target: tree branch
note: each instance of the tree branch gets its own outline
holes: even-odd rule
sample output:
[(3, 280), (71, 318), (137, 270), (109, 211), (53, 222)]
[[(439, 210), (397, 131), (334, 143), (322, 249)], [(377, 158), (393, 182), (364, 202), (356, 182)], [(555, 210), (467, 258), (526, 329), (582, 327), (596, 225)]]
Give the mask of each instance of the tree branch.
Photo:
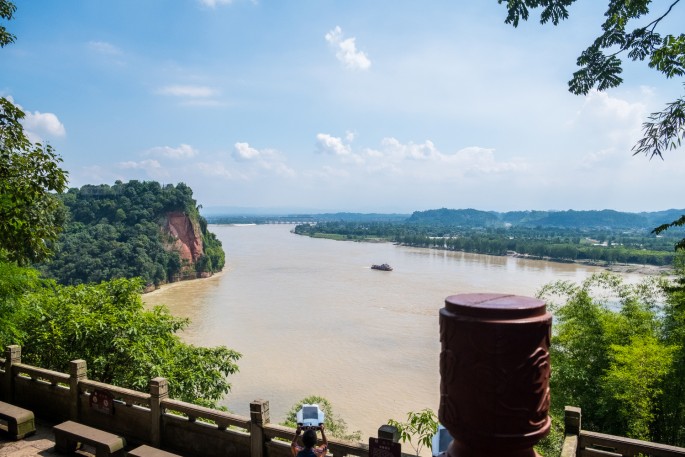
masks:
[(669, 7), (667, 11), (660, 17), (651, 22), (651, 23), (646, 25), (643, 29), (647, 29), (648, 27), (653, 26), (651, 31), (652, 33), (660, 21), (664, 19), (670, 13), (674, 7), (674, 6), (680, 2), (680, 0), (675, 0)]
[(643, 138), (638, 141), (633, 147), (634, 154), (643, 153), (651, 158), (657, 156), (663, 159), (662, 153), (668, 150), (675, 149), (680, 146), (685, 138), (685, 97), (668, 104), (664, 110), (660, 112), (653, 113), (649, 116), (650, 122), (643, 123)]

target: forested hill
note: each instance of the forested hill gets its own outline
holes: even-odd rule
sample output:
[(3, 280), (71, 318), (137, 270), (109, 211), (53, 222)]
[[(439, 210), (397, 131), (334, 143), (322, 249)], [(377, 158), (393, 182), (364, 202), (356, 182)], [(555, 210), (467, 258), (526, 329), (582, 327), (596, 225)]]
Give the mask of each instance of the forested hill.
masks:
[(157, 182), (118, 181), (113, 185), (87, 185), (80, 188), (73, 188), (61, 196), (66, 212), (66, 223), (57, 244), (53, 260), (38, 266), (45, 274), (63, 284), (74, 284), (98, 282), (115, 278), (142, 277), (149, 286), (200, 276), (206, 276), (223, 268), (225, 257), (220, 241), (207, 228), (207, 222), (199, 213), (190, 187), (182, 183), (162, 186)]
[(515, 211), (502, 213), (469, 209), (443, 209), (439, 209), (414, 212), (405, 222), (416, 225), (478, 227), (494, 227), (507, 225), (525, 227), (596, 229), (650, 229), (662, 224), (668, 223), (685, 214), (685, 209), (654, 212), (630, 213), (611, 210), (591, 211)]

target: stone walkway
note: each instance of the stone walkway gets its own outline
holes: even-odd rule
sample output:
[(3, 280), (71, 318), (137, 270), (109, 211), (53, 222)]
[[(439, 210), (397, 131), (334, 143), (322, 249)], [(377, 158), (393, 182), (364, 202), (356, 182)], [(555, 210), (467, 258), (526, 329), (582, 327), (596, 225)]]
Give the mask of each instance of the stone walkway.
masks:
[[(36, 433), (23, 439), (18, 441), (10, 440), (6, 433), (0, 433), (0, 457), (28, 457), (32, 456), (51, 457), (63, 456), (55, 452), (54, 447), (54, 436), (52, 432), (52, 424), (36, 418)], [(78, 450), (75, 455), (93, 457), (94, 454)]]

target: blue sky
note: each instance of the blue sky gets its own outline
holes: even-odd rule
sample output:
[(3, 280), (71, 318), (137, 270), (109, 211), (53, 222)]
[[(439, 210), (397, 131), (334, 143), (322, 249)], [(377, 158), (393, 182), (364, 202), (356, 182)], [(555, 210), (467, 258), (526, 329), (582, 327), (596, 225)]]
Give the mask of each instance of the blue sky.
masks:
[[(683, 94), (683, 80), (668, 80), (642, 63), (625, 63), (624, 85), (604, 93), (574, 96), (566, 88), (578, 55), (598, 33), (605, 2), (579, 2), (571, 8), (571, 19), (555, 27), (532, 20), (516, 29), (504, 23), (507, 11), (494, 0), (454, 1), (363, 0), (141, 0), (91, 1), (18, 0), (15, 20), (5, 24), (18, 40), (0, 51), (0, 95), (9, 96), (27, 112), (25, 126), (34, 140), (48, 141), (62, 155), (72, 187), (133, 179), (190, 184), (199, 203), (207, 209), (217, 206), (312, 211), (406, 212), (443, 207), (506, 211), (530, 209), (605, 209), (646, 211), (685, 207), (685, 150), (668, 152), (664, 162), (630, 154), (646, 116)], [(660, 30), (679, 34), (685, 19), (685, 7), (677, 7)], [(655, 0), (652, 7), (659, 12), (671, 3)]]

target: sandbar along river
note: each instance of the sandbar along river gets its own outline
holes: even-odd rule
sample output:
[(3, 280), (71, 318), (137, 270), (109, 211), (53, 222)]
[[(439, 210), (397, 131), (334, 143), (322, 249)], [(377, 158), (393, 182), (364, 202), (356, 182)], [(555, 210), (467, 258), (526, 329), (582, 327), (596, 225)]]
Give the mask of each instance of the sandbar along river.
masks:
[[(239, 373), (230, 377), (233, 389), (222, 403), (235, 413), (249, 416), (249, 403), (256, 399), (270, 400), (271, 422), (280, 422), (293, 404), (308, 395), (320, 395), (330, 400), (336, 413), (345, 419), (351, 430), (361, 430), (363, 442), (390, 418), (405, 420), (407, 412), (430, 408), (437, 412), (439, 397), (439, 351), (438, 312), (448, 295), (471, 292), (495, 292), (533, 296), (542, 285), (558, 279), (580, 281), (599, 269), (579, 265), (401, 247), (388, 243), (358, 243), (309, 238), (292, 234), (293, 225), (270, 225), (248, 226), (213, 225), (209, 228), (222, 241), (227, 257), (227, 266), (222, 273), (208, 279), (176, 283), (144, 296), (147, 304), (166, 304), (174, 315), (191, 318), (191, 325), (181, 336), (189, 343), (206, 346), (225, 345), (242, 353)], [(389, 263), (395, 269), (391, 272), (371, 270), (371, 264)]]

